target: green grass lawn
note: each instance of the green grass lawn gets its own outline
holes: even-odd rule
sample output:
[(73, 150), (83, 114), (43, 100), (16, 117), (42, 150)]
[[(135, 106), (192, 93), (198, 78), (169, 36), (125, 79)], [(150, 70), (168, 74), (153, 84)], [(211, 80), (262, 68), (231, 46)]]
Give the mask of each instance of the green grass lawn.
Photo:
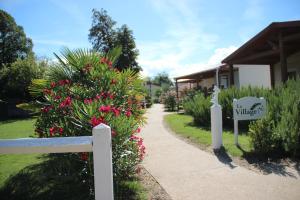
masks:
[[(10, 176), (15, 174), (25, 167), (39, 162), (42, 160), (38, 158), (42, 155), (40, 154), (22, 154), (18, 155), (0, 155), (0, 188), (9, 177)], [(32, 118), (31, 119), (15, 120), (9, 120), (0, 122), (0, 139), (12, 139), (17, 138), (34, 137), (34, 124), (36, 120), (36, 119)]]
[[(168, 124), (172, 131), (189, 139), (196, 143), (207, 147), (211, 145), (211, 131), (206, 128), (199, 127), (194, 125), (192, 116), (190, 116), (182, 114), (179, 114), (175, 113), (177, 114), (173, 114), (167, 115), (165, 117), (165, 122)], [(244, 135), (239, 135), (239, 143), (241, 147), (243, 150), (240, 149), (234, 145), (234, 137), (233, 132), (223, 130), (223, 144), (225, 149), (229, 154), (233, 156), (240, 157), (243, 155), (243, 151), (244, 151), (248, 152), (252, 150), (250, 144), (250, 139), (248, 136)]]

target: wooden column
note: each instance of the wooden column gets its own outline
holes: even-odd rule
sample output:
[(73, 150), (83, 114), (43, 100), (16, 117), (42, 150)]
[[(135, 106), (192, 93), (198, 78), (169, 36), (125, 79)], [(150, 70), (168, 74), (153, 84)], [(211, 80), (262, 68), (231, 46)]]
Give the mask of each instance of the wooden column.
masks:
[(177, 104), (177, 113), (179, 110), (179, 94), (178, 87), (178, 83), (177, 78), (175, 84), (176, 88), (176, 92)]
[(283, 37), (282, 32), (280, 32), (279, 35), (279, 42), (280, 54), (280, 58), (281, 74), (281, 79), (283, 83), (287, 81), (287, 61), (285, 51)]
[(272, 64), (270, 64), (270, 74), (271, 86), (273, 89), (275, 85), (274, 74), (274, 65)]
[(229, 65), (230, 79), (230, 86), (234, 86), (234, 73), (233, 64), (231, 64)]
[(152, 85), (150, 84), (152, 84), (150, 80), (149, 82), (150, 86), (149, 84), (150, 94), (151, 98), (152, 96)]

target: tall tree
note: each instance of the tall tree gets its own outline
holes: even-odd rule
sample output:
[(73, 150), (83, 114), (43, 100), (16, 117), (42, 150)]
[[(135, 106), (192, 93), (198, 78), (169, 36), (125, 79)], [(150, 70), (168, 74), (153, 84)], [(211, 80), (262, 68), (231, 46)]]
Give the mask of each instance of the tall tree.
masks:
[(107, 13), (103, 8), (99, 11), (93, 9), (92, 21), (92, 25), (89, 35), (89, 39), (93, 46), (93, 49), (106, 53), (110, 50), (116, 47), (122, 47), (122, 52), (117, 62), (113, 64), (117, 69), (121, 70), (125, 69), (130, 68), (136, 71), (140, 71), (141, 69), (136, 60), (138, 55), (138, 51), (134, 40), (133, 33), (126, 25), (122, 25), (121, 28), (115, 28), (116, 23)]
[(106, 53), (111, 49), (113, 48), (115, 43), (116, 33), (114, 29), (116, 22), (108, 15), (106, 10), (102, 9), (99, 11), (95, 10), (97, 9), (93, 9), (92, 12), (93, 13), (92, 18), (92, 26), (90, 30), (89, 31), (89, 39), (92, 44), (94, 49), (98, 51), (101, 51)]
[(138, 55), (138, 49), (137, 51), (132, 31), (126, 26), (128, 25), (123, 25), (122, 27), (118, 29), (116, 36), (116, 46), (121, 46), (122, 48), (122, 52), (118, 60), (117, 61), (116, 66), (120, 71), (121, 69), (130, 67), (132, 69), (138, 71), (142, 70), (141, 69), (136, 60)]
[(0, 68), (2, 68), (3, 64), (8, 64), (12, 63), (18, 59), (18, 58), (23, 59), (27, 58), (28, 56), (33, 55), (32, 50), (33, 44), (31, 39), (26, 37), (26, 36), (22, 27), (17, 25), (13, 17), (3, 10), (0, 10)]
[(163, 73), (158, 73), (153, 79), (153, 83), (154, 83), (161, 86), (165, 85), (172, 86), (173, 84), (173, 83), (169, 77), (169, 75), (165, 72), (161, 72)]

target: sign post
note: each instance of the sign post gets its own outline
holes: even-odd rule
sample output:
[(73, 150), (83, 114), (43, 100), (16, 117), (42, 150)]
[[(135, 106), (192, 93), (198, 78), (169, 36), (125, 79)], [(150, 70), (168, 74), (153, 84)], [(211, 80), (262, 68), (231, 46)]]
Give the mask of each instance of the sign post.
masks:
[(265, 115), (266, 111), (266, 101), (263, 97), (259, 98), (253, 97), (244, 97), (240, 99), (234, 99), (233, 102), (233, 109), (234, 127), (234, 131), (235, 145), (238, 145), (238, 121), (241, 120), (252, 120), (261, 118)]

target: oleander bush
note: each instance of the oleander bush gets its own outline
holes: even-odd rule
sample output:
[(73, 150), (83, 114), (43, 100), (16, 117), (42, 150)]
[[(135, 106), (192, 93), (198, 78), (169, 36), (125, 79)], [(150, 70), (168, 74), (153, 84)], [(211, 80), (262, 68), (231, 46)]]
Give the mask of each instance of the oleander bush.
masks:
[[(31, 89), (33, 94), (38, 94), (42, 90), (44, 98), (41, 113), (36, 123), (36, 133), (41, 137), (49, 137), (76, 136), (91, 135), (92, 128), (102, 123), (110, 126), (112, 131), (113, 172), (114, 176), (114, 181), (126, 180), (131, 178), (135, 173), (138, 164), (143, 158), (145, 151), (142, 138), (137, 135), (144, 120), (142, 116), (143, 113), (140, 102), (143, 98), (142, 80), (140, 79), (138, 74), (130, 70), (118, 71), (114, 65), (121, 50), (117, 49), (112, 51), (105, 56), (93, 51), (83, 50), (70, 51), (68, 48), (62, 52), (62, 56), (57, 56), (59, 64), (53, 67), (49, 73), (46, 80), (35, 80)], [(78, 153), (77, 159), (83, 161), (78, 169), (78, 175), (87, 183), (93, 183), (92, 157), (91, 153)], [(71, 159), (75, 159), (73, 155)]]

